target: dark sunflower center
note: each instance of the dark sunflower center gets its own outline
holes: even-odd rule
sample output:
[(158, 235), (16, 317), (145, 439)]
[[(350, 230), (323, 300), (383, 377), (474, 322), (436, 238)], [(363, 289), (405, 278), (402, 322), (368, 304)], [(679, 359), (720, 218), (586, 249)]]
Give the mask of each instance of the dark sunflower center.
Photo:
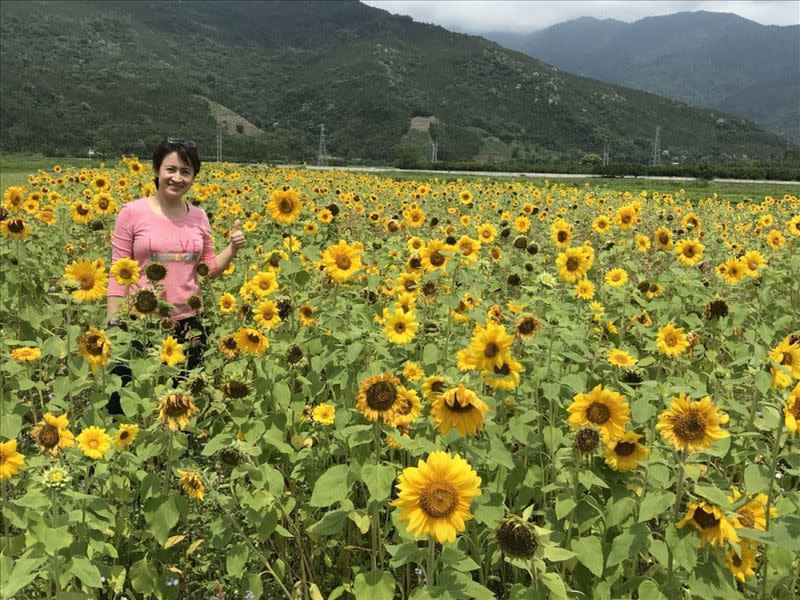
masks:
[(684, 250), (683, 255), (690, 258), (695, 255), (695, 250), (693, 246), (687, 246)]
[(251, 332), (247, 334), (248, 341), (253, 344), (258, 344), (260, 341), (260, 336), (256, 333)]
[(379, 381), (370, 386), (366, 393), (367, 405), (372, 409), (380, 412), (385, 411), (392, 407), (395, 403), (397, 399), (397, 390), (395, 385), (388, 381)]
[(415, 256), (416, 257), (412, 257), (409, 261), (409, 266), (413, 269), (419, 269), (421, 266), (421, 260), (419, 257)]
[(437, 394), (441, 394), (445, 389), (445, 382), (441, 380), (437, 380), (432, 383), (430, 387), (433, 392)]
[(236, 350), (237, 348), (237, 344), (234, 338), (230, 337), (229, 337), (224, 340), (224, 345), (226, 349), (231, 350)]
[(666, 345), (671, 347), (677, 345), (677, 336), (673, 333), (669, 332), (671, 333), (667, 333), (664, 337), (664, 340)]
[(498, 375), (502, 375), (504, 376), (509, 375), (511, 371), (507, 363), (503, 363), (500, 367), (495, 366), (494, 369), (494, 373)]
[(119, 273), (120, 277), (124, 279), (128, 279), (132, 277), (132, 271), (125, 267), (124, 267), (120, 269)]
[(713, 513), (707, 512), (701, 508), (697, 508), (694, 513), (693, 520), (703, 529), (713, 528), (719, 524), (719, 520)]
[(782, 354), (782, 358), (780, 364), (784, 366), (791, 366), (793, 363), (793, 357), (791, 353), (787, 352), (783, 352)]
[(610, 418), (611, 414), (608, 406), (599, 402), (592, 402), (586, 412), (586, 416), (589, 421), (595, 424), (601, 425), (607, 422)]
[(489, 358), (493, 358), (499, 354), (500, 350), (499, 345), (495, 342), (489, 342), (486, 346), (484, 352), (485, 357)]
[(119, 433), (119, 437), (120, 441), (124, 441), (127, 440), (130, 435), (128, 431), (124, 430)]
[(49, 424), (45, 424), (38, 433), (37, 440), (41, 446), (47, 449), (51, 449), (57, 446), (60, 440), (60, 434), (58, 428)]
[(566, 269), (571, 272), (576, 271), (579, 267), (580, 263), (578, 259), (574, 256), (570, 256), (566, 262)]
[(751, 510), (746, 508), (743, 508), (738, 511), (738, 517), (740, 522), (743, 527), (752, 528), (755, 522), (754, 520), (754, 516)]
[(188, 411), (190, 407), (190, 403), (188, 398), (182, 395), (172, 395), (167, 401), (165, 409), (165, 414), (169, 417), (177, 418), (185, 415)]
[(667, 245), (669, 242), (669, 238), (668, 234), (662, 232), (659, 236), (659, 242), (663, 245)]
[(13, 219), (8, 223), (8, 227), (9, 231), (16, 234), (20, 233), (24, 231), (25, 225), (22, 219)]
[(557, 239), (559, 243), (564, 243), (567, 239), (568, 235), (566, 231), (562, 230), (559, 230), (557, 234)]
[(615, 454), (619, 455), (624, 457), (629, 456), (635, 451), (636, 447), (635, 443), (623, 441), (619, 441), (616, 445), (614, 449)]
[(706, 429), (705, 423), (701, 416), (697, 414), (690, 414), (677, 421), (674, 427), (675, 431), (683, 438), (690, 441), (700, 439), (705, 435)]
[(98, 207), (102, 209), (103, 210), (107, 209), (109, 206), (109, 202), (107, 199), (103, 198), (98, 201)]
[(89, 208), (83, 205), (81, 205), (77, 207), (76, 211), (79, 215), (83, 216), (89, 213)]
[(136, 310), (142, 313), (148, 313), (153, 311), (157, 306), (157, 300), (155, 296), (151, 291), (143, 290), (136, 295), (135, 306)]
[(290, 214), (293, 212), (294, 206), (293, 202), (289, 199), (285, 198), (279, 202), (279, 209), (281, 213), (286, 214)]
[(79, 283), (82, 290), (89, 290), (93, 288), (95, 283), (94, 276), (91, 274), (84, 274), (79, 277)]
[(105, 344), (103, 338), (98, 335), (95, 334), (87, 336), (85, 343), (86, 347), (88, 353), (94, 356), (98, 356), (102, 354)]
[(740, 567), (742, 565), (742, 561), (740, 557), (736, 554), (734, 553), (731, 558), (731, 560), (732, 564), (736, 567)]
[(405, 332), (406, 328), (406, 324), (401, 321), (397, 322), (394, 326), (394, 331), (399, 334)]
[(574, 439), (574, 446), (577, 451), (584, 453), (589, 453), (594, 451), (597, 447), (600, 440), (600, 436), (597, 430), (590, 428), (586, 428), (577, 432)]
[(533, 333), (535, 330), (535, 324), (532, 318), (525, 318), (519, 323), (518, 330), (520, 334), (527, 335)]
[(795, 400), (794, 404), (793, 405), (789, 410), (789, 411), (796, 420), (800, 421), (800, 400)]
[(445, 262), (445, 257), (439, 251), (434, 251), (430, 256), (429, 260), (432, 265), (436, 267), (442, 266)]
[(445, 482), (433, 482), (420, 493), (419, 501), (420, 507), (428, 516), (435, 518), (443, 518), (449, 516), (456, 508), (458, 504), (458, 495), (456, 489), (452, 484)]

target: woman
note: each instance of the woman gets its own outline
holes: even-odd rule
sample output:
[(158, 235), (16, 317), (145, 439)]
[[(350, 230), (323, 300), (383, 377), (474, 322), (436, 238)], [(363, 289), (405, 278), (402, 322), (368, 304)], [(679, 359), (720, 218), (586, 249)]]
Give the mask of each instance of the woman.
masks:
[[(138, 284), (123, 287), (112, 277), (108, 278), (107, 309), (111, 324), (120, 325), (117, 315), (126, 297), (140, 288), (148, 287), (148, 280), (144, 272), (147, 264), (157, 262), (166, 266), (166, 274), (159, 284), (164, 290), (163, 297), (172, 307), (170, 317), (176, 322), (174, 336), (182, 343), (186, 341), (192, 331), (198, 332), (187, 352), (187, 367), (191, 369), (198, 365), (205, 345), (204, 329), (189, 304), (192, 296), (201, 297), (201, 292), (197, 274), (200, 264), (206, 264), (209, 277), (214, 277), (227, 268), (245, 241), (237, 219), (229, 235), (229, 243), (220, 253), (215, 255), (210, 225), (205, 211), (184, 201), (183, 197), (191, 187), (201, 167), (196, 144), (192, 141), (169, 138), (161, 142), (152, 155), (156, 191), (154, 195), (127, 203), (120, 210), (112, 237), (112, 263), (121, 258), (131, 258), (138, 262), (141, 274)], [(108, 406), (111, 414), (121, 414), (118, 394), (113, 394)], [(130, 371), (123, 365), (114, 370), (123, 378), (123, 385), (130, 381)]]

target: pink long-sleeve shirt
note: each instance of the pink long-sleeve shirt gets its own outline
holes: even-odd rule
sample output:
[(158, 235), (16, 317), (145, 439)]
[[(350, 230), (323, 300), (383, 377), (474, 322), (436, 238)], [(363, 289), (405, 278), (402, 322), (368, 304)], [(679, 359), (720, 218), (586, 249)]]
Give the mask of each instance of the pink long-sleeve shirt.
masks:
[(171, 219), (156, 213), (150, 206), (147, 199), (143, 198), (125, 204), (119, 212), (112, 236), (112, 263), (121, 258), (132, 258), (138, 262), (141, 272), (138, 284), (127, 286), (120, 285), (113, 277), (109, 277), (107, 296), (123, 297), (139, 288), (149, 286), (143, 269), (149, 262), (162, 262), (167, 268), (166, 278), (160, 282), (165, 288), (165, 300), (174, 306), (171, 317), (176, 320), (192, 316), (195, 312), (187, 305), (188, 297), (201, 294), (196, 271), (197, 265), (202, 262), (208, 264), (210, 277), (218, 276), (218, 271), (209, 221), (205, 211), (188, 203), (184, 203), (188, 210), (184, 217)]

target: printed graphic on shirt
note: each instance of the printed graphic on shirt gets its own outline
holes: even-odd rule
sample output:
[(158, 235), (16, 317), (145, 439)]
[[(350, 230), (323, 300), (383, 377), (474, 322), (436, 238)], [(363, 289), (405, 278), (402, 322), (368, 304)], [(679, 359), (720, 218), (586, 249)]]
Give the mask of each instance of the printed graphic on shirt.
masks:
[(163, 262), (180, 262), (191, 263), (196, 261), (199, 255), (195, 253), (163, 253), (151, 252), (150, 257), (150, 261)]

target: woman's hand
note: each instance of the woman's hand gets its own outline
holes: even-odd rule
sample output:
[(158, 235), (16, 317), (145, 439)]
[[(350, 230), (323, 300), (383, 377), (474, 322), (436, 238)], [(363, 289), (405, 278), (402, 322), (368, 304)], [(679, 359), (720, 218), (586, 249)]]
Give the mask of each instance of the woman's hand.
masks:
[(240, 220), (236, 219), (233, 224), (228, 236), (232, 250), (234, 255), (247, 243), (244, 235), (240, 228)]

